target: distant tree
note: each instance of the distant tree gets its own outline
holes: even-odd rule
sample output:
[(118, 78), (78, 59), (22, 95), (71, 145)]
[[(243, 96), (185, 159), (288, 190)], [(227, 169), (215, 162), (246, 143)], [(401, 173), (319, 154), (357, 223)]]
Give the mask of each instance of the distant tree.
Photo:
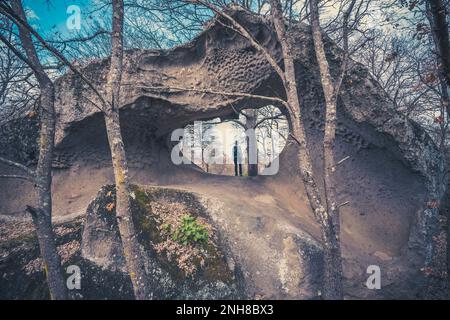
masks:
[[(0, 125), (4, 125), (8, 122), (18, 118), (20, 116), (26, 114), (33, 116), (38, 113), (39, 89), (38, 84), (34, 76), (34, 72), (28, 66), (25, 62), (17, 58), (16, 54), (6, 45), (0, 40), (0, 69)], [(0, 15), (0, 23), (3, 27), (0, 33), (9, 44), (16, 48), (21, 46), (20, 41), (14, 32), (14, 25), (10, 20), (5, 17)]]
[(198, 159), (196, 151), (200, 151), (200, 163), (196, 162), (201, 168), (207, 172), (209, 172), (209, 163), (208, 159), (209, 155), (205, 155), (205, 151), (209, 148), (210, 145), (214, 143), (214, 136), (210, 136), (211, 132), (215, 125), (221, 122), (213, 120), (207, 121), (197, 121), (193, 124), (187, 125), (184, 130), (185, 132), (183, 139), (183, 151), (186, 156), (189, 153), (191, 163), (195, 163)]
[[(257, 127), (257, 135), (258, 141), (264, 151), (264, 155), (266, 155), (266, 165), (270, 164), (279, 154), (281, 149), (284, 147), (288, 136), (288, 125), (287, 120), (284, 115), (280, 117), (280, 110), (273, 106), (269, 106), (258, 109), (260, 116), (260, 123)], [(267, 149), (270, 145), (270, 151)]]
[(278, 121), (286, 118), (277, 108), (271, 107), (264, 107), (257, 109), (252, 109), (234, 110), (240, 116), (239, 119), (232, 119), (231, 121), (237, 124), (243, 129), (246, 134), (247, 170), (249, 176), (258, 176), (258, 166), (259, 158), (258, 145), (257, 140), (258, 128), (270, 120)]

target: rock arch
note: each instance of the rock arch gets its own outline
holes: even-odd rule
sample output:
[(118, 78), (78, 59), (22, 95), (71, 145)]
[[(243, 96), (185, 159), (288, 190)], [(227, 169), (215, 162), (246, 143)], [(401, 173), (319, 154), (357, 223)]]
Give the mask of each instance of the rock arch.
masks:
[[(307, 204), (302, 183), (297, 177), (294, 159), (295, 145), (289, 145), (280, 156), (280, 170), (278, 175), (231, 183), (224, 178), (208, 177), (188, 168), (175, 166), (170, 163), (168, 138), (171, 131), (194, 120), (232, 117), (233, 109), (267, 104), (263, 99), (216, 93), (222, 92), (283, 97), (280, 81), (262, 56), (244, 39), (222, 25), (217, 17), (209, 22), (204, 31), (189, 43), (165, 51), (131, 50), (125, 52), (121, 109), (121, 120), (133, 178), (140, 183), (181, 186), (220, 197), (222, 191), (227, 195), (226, 202), (239, 201), (239, 191), (247, 190), (250, 212), (245, 221), (250, 230), (265, 230), (266, 226), (257, 221), (271, 220), (271, 209), (284, 221), (281, 229), (290, 234), (294, 226), (319, 239), (317, 227)], [(364, 264), (375, 261), (389, 266), (391, 260), (401, 260), (407, 277), (415, 274), (416, 266), (426, 264), (432, 255), (431, 238), (436, 230), (437, 210), (427, 207), (427, 201), (441, 198), (445, 190), (443, 160), (431, 138), (415, 123), (405, 119), (393, 109), (387, 95), (362, 65), (352, 61), (350, 70), (343, 83), (338, 109), (338, 122), (336, 152), (337, 157), (351, 156), (338, 171), (340, 201), (351, 201), (343, 209), (343, 238), (348, 277), (359, 279), (365, 275)], [(84, 210), (98, 188), (112, 179), (103, 118), (95, 105), (99, 100), (75, 74), (69, 72), (56, 81), (58, 123), (57, 127), (57, 145), (60, 168), (55, 174), (55, 206), (62, 215)], [(321, 167), (320, 144), (323, 126), (323, 100), (309, 27), (305, 25), (295, 25), (290, 29), (295, 43), (294, 50), (300, 97), (317, 170)], [(241, 23), (280, 60), (279, 45), (266, 18), (233, 8), (229, 13)], [(94, 60), (83, 68), (84, 75), (104, 94), (109, 58)], [(341, 51), (327, 38), (325, 42), (332, 72), (338, 71)], [(277, 285), (265, 283), (261, 287), (273, 288)], [(402, 286), (397, 279), (392, 281), (394, 287)], [(278, 243), (293, 243), (287, 238)], [(10, 201), (3, 196), (2, 205)], [(353, 295), (369, 294), (358, 292)]]

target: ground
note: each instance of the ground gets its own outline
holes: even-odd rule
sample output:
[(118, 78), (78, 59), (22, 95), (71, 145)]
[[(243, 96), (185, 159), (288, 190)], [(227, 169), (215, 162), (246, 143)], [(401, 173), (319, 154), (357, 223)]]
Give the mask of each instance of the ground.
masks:
[[(261, 184), (258, 179), (211, 176), (207, 184), (196, 183), (158, 187), (134, 187), (136, 198), (144, 208), (149, 206), (166, 218), (157, 223), (152, 219), (153, 228), (162, 226), (166, 220), (181, 216), (181, 212), (194, 212), (184, 208), (185, 203), (196, 203), (208, 211), (207, 219), (217, 228), (217, 233), (224, 237), (231, 248), (229, 253), (245, 271), (243, 277), (248, 284), (247, 293), (251, 298), (272, 298), (313, 297), (310, 292), (320, 287), (317, 279), (306, 279), (301, 275), (307, 271), (306, 263), (301, 270), (294, 267), (300, 260), (297, 249), (306, 247), (298, 246), (298, 236), (309, 241), (320, 250), (318, 229), (303, 200), (288, 187), (272, 189), (270, 182)], [(384, 246), (379, 246), (380, 241), (375, 242), (373, 252), (364, 252), (365, 244), (353, 243), (352, 234), (348, 234), (344, 226), (343, 245), (346, 298), (419, 298), (421, 294), (411, 279), (410, 266), (396, 252), (396, 243), (388, 243)], [(26, 219), (3, 216), (0, 226), (1, 260), (0, 266), (2, 275), (0, 297), (5, 298), (48, 298), (36, 240), (31, 222)], [(65, 268), (72, 263), (90, 271), (82, 276), (83, 290), (73, 296), (78, 299), (101, 298), (131, 298), (130, 284), (126, 275), (104, 269), (81, 256), (82, 226), (86, 218), (84, 214), (59, 216), (55, 218), (58, 246)], [(376, 264), (389, 271), (383, 272), (383, 292), (374, 292), (363, 287), (366, 276), (364, 265)], [(427, 294), (443, 298), (447, 279), (441, 275), (431, 275), (435, 279)], [(160, 196), (179, 192), (188, 196), (183, 196), (184, 203), (169, 203)], [(396, 224), (385, 223), (386, 232), (396, 233)], [(320, 255), (310, 260), (320, 269)], [(147, 196), (155, 191), (161, 195), (155, 199)], [(113, 198), (105, 198), (104, 207), (113, 202)], [(301, 285), (308, 290), (299, 292), (295, 285)], [(162, 249), (160, 257), (167, 262), (167, 257)], [(361, 239), (368, 234), (360, 234), (357, 239)], [(175, 268), (181, 275), (184, 270)], [(320, 292), (316, 291), (316, 298), (320, 297)], [(155, 190), (149, 193), (142, 190)], [(440, 292), (436, 293), (435, 288), (439, 288)], [(365, 242), (372, 241), (366, 237)], [(100, 292), (99, 287), (105, 288)]]

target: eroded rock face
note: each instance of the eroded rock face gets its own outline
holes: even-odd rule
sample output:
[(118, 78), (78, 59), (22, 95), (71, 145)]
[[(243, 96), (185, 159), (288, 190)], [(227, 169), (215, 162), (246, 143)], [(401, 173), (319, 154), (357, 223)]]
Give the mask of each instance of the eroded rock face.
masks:
[(273, 217), (270, 210), (254, 208), (244, 208), (246, 204), (238, 202), (231, 202), (222, 198), (208, 197), (196, 193), (196, 196), (228, 244), (243, 275), (246, 291), (249, 297), (253, 298), (276, 299), (319, 299), (322, 282), (323, 260), (321, 246), (312, 236), (297, 226), (292, 225), (287, 217)]
[(2, 125), (0, 123), (0, 156), (5, 157), (9, 159), (14, 160), (29, 166), (35, 164), (39, 153), (37, 141), (38, 139), (39, 123), (39, 119), (38, 115), (33, 117), (27, 117), (16, 119)]
[(81, 249), (83, 258), (89, 259), (100, 267), (114, 271), (126, 271), (121, 242), (116, 217), (110, 206), (111, 206), (113, 188), (105, 186), (99, 192), (96, 198), (89, 205), (86, 212), (86, 219), (83, 230), (82, 243)]
[[(189, 43), (169, 50), (152, 51), (146, 50), (131, 50), (126, 52), (124, 58), (123, 87), (121, 99), (121, 119), (124, 134), (134, 147), (138, 141), (146, 141), (146, 147), (156, 140), (167, 140), (171, 131), (195, 120), (230, 116), (233, 112), (231, 104), (237, 109), (267, 105), (265, 101), (220, 94), (216, 92), (239, 92), (283, 97), (284, 93), (280, 81), (263, 56), (252, 47), (247, 40), (222, 25), (223, 21), (216, 17), (208, 24), (203, 32)], [(444, 161), (432, 140), (418, 125), (406, 119), (395, 111), (387, 95), (364, 67), (356, 62), (350, 62), (350, 68), (342, 86), (338, 110), (337, 146), (342, 143), (352, 145), (352, 150), (343, 150), (344, 156), (366, 150), (378, 149), (399, 160), (412, 172), (421, 176), (425, 193), (418, 196), (423, 207), (412, 230), (410, 247), (430, 248), (429, 243), (436, 231), (437, 208), (426, 208), (426, 201), (441, 199), (445, 190), (444, 177)], [(60, 149), (70, 153), (70, 147), (86, 139), (86, 132), (98, 138), (104, 129), (101, 114), (89, 100), (99, 104), (98, 97), (76, 76), (70, 72), (56, 82), (58, 119), (57, 138)], [(310, 28), (302, 23), (290, 28), (292, 38), (303, 117), (311, 136), (319, 137), (324, 125), (323, 94), (320, 86)], [(234, 7), (227, 10), (233, 17), (247, 28), (277, 59), (281, 60), (280, 49), (269, 20)], [(91, 63), (82, 70), (102, 94), (105, 86), (109, 57)], [(324, 40), (332, 74), (339, 70), (342, 51), (328, 39)], [(73, 152), (69, 157), (85, 159), (91, 155)], [(420, 254), (429, 262), (432, 252), (428, 249)], [(139, 159), (148, 159), (152, 157), (140, 155)], [(288, 162), (287, 171), (293, 162)], [(342, 177), (344, 183), (349, 177)]]
[(313, 243), (306, 241), (305, 237), (301, 237), (295, 234), (287, 234), (283, 239), (282, 257), (279, 263), (279, 273), (280, 281), (282, 285), (282, 289), (287, 297), (305, 299), (319, 296), (319, 292), (322, 282), (323, 260), (321, 248)]

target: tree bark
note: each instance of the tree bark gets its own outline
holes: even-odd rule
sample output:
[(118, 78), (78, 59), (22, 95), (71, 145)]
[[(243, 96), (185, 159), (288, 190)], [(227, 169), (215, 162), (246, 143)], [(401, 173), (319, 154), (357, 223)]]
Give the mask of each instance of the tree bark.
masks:
[[(340, 241), (340, 216), (337, 201), (335, 176), (336, 166), (333, 151), (336, 129), (336, 116), (337, 94), (331, 77), (322, 39), (322, 33), (320, 28), (318, 4), (316, 0), (310, 0), (311, 26), (315, 51), (320, 73), (320, 77), (324, 95), (326, 111), (325, 114), (325, 123), (323, 147), (324, 161), (324, 186), (328, 215), (325, 227), (325, 235), (328, 239), (325, 243), (330, 246), (326, 251), (326, 261), (325, 276), (327, 280), (327, 293), (331, 298), (342, 299), (342, 267)], [(346, 63), (346, 60), (341, 63)]]
[(108, 139), (111, 153), (115, 179), (116, 191), (116, 214), (127, 268), (132, 284), (136, 300), (153, 299), (153, 294), (149, 286), (143, 258), (138, 241), (132, 217), (130, 197), (131, 193), (128, 174), (128, 165), (123, 141), (121, 131), (119, 113), (119, 101), (123, 60), (123, 30), (124, 6), (122, 0), (113, 0), (113, 19), (111, 40), (112, 46), (111, 62), (109, 71), (107, 88), (108, 90), (107, 99), (110, 103), (105, 106), (105, 120)]
[(246, 112), (245, 116), (246, 120), (245, 124), (245, 128), (247, 135), (247, 166), (248, 176), (258, 176), (258, 152), (256, 134), (255, 129), (256, 131), (256, 127), (257, 113), (255, 109), (251, 109)]
[(298, 145), (298, 166), (305, 188), (310, 205), (318, 222), (321, 227), (323, 248), (324, 248), (324, 274), (323, 297), (326, 299), (343, 299), (342, 286), (342, 276), (341, 267), (336, 270), (335, 267), (341, 265), (340, 249), (338, 236), (335, 231), (333, 219), (324, 205), (322, 201), (320, 192), (313, 175), (313, 168), (302, 118), (300, 103), (298, 98), (297, 85), (295, 74), (295, 69), (291, 46), (287, 37), (286, 28), (279, 0), (270, 0), (271, 8), (271, 14), (276, 32), (281, 45), (284, 65), (285, 80), (284, 85), (286, 92), (292, 128), (292, 136)]
[[(38, 208), (27, 207), (27, 211), (31, 213), (38, 237), (40, 251), (43, 261), (50, 293), (51, 299), (67, 299), (67, 290), (61, 269), (61, 262), (57, 250), (55, 242), (55, 236), (53, 232), (51, 219), (52, 215), (52, 164), (55, 135), (55, 113), (54, 104), (55, 96), (53, 84), (45, 72), (40, 62), (30, 34), (23, 26), (18, 25), (20, 39), (29, 61), (34, 66), (33, 71), (38, 81), (40, 89), (40, 123), (41, 121), (39, 144), (40, 149), (38, 163), (35, 172), (35, 178), (38, 201)], [(20, 0), (12, 0), (12, 5), (14, 10), (21, 19), (25, 20), (26, 17)]]

